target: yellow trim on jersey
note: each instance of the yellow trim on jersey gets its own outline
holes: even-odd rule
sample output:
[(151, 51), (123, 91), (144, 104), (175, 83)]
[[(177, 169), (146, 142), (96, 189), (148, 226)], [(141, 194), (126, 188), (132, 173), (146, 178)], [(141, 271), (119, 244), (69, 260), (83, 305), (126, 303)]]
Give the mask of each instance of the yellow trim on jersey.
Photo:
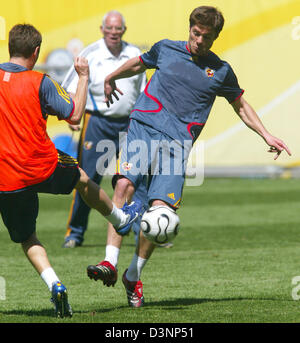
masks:
[(76, 159), (71, 156), (58, 153), (58, 162), (65, 165), (78, 165), (78, 163), (77, 159)]
[(56, 81), (49, 77), (49, 78), (55, 86), (59, 95), (69, 104), (70, 104), (71, 100), (70, 96), (68, 94)]

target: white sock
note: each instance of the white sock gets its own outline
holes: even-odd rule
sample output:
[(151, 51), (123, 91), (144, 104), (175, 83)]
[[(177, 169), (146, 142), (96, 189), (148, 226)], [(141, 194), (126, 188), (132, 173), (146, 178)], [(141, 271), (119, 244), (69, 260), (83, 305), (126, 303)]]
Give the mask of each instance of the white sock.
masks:
[(113, 204), (113, 208), (111, 214), (105, 217), (113, 226), (117, 228), (125, 224), (128, 218), (128, 214), (127, 216), (122, 210), (118, 208)]
[(45, 269), (40, 275), (42, 279), (46, 284), (51, 292), (52, 290), (52, 286), (54, 282), (58, 282), (60, 281), (55, 272), (53, 269), (54, 268), (48, 267), (50, 268)]
[(142, 258), (134, 254), (133, 258), (126, 274), (126, 277), (128, 281), (138, 281), (140, 278), (141, 273), (147, 261), (147, 259)]
[(108, 245), (106, 246), (106, 250), (105, 261), (106, 261), (110, 262), (115, 268), (117, 267), (118, 259), (120, 251), (120, 249), (112, 245)]

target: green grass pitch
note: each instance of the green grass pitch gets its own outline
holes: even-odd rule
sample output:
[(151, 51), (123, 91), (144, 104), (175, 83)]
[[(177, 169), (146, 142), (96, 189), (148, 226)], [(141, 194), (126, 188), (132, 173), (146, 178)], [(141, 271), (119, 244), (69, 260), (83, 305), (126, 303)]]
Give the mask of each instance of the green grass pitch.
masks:
[[(206, 179), (201, 187), (185, 187), (182, 206), (179, 212), (181, 220), (181, 229), (172, 249), (157, 248), (142, 274), (146, 306), (139, 309), (129, 309), (121, 279), (121, 275), (130, 262), (134, 249), (134, 237), (132, 233), (124, 239), (118, 267), (119, 279), (115, 287), (105, 288), (100, 281), (96, 282), (86, 277), (86, 266), (103, 260), (106, 237), (106, 221), (94, 210), (90, 216), (90, 224), (82, 247), (74, 249), (61, 249), (62, 245), (71, 196), (40, 195), (40, 213), (38, 219), (38, 236), (46, 248), (51, 262), (56, 272), (68, 289), (70, 302), (75, 313), (71, 319), (54, 319), (48, 289), (24, 256), (20, 246), (11, 242), (2, 221), (0, 227), (0, 277), (6, 281), (5, 298), (0, 299), (0, 323), (55, 323), (59, 322), (88, 323), (278, 323), (300, 322), (299, 302), (292, 299), (292, 279), (300, 274), (300, 180), (264, 179)], [(105, 180), (103, 186), (111, 196), (109, 180)]]

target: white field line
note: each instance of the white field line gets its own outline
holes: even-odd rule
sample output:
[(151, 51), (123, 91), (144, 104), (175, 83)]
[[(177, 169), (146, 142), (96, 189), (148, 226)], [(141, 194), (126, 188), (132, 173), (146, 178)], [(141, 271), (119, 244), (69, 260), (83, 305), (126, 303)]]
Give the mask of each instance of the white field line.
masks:
[[(259, 110), (257, 113), (259, 117), (261, 117), (267, 114), (272, 110), (278, 106), (291, 96), (295, 94), (300, 88), (300, 80), (293, 85), (270, 102)], [(240, 122), (229, 129), (214, 137), (205, 141), (205, 149), (206, 149), (215, 145), (220, 142), (221, 142), (240, 131), (241, 129), (246, 128), (245, 124), (242, 122)]]

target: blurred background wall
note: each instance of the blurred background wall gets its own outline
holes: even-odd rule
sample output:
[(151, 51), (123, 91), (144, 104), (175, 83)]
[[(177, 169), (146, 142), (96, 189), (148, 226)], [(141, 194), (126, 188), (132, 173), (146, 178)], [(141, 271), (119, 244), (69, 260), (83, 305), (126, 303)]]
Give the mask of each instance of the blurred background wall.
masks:
[[(298, 176), (300, 163), (300, 21), (300, 0), (211, 0), (207, 1), (181, 0), (88, 0), (84, 1), (74, 0), (11, 0), (0, 4), (0, 63), (8, 60), (7, 41), (9, 29), (16, 23), (30, 23), (37, 27), (43, 35), (42, 49), (37, 68), (48, 73), (60, 82), (73, 57), (85, 46), (102, 37), (99, 30), (103, 15), (108, 11), (114, 9), (119, 10), (125, 16), (127, 29), (124, 39), (138, 46), (144, 51), (157, 41), (166, 38), (177, 40), (187, 40), (189, 27), (188, 20), (190, 12), (196, 7), (202, 5), (215, 5), (223, 12), (225, 19), (224, 29), (212, 49), (216, 53), (231, 64), (238, 77), (240, 85), (245, 91), (244, 97), (256, 110), (271, 133), (283, 139), (292, 151), (293, 155), (289, 158), (285, 152), (277, 161), (273, 162), (273, 155), (267, 153), (267, 147), (262, 139), (245, 127), (226, 100), (218, 97), (207, 123), (197, 143), (202, 147), (206, 172), (212, 175), (225, 175), (230, 176), (243, 175), (280, 176), (285, 177)], [(51, 137), (68, 131), (66, 123), (49, 118), (49, 133)], [(191, 156), (190, 165), (199, 163), (197, 156)]]

